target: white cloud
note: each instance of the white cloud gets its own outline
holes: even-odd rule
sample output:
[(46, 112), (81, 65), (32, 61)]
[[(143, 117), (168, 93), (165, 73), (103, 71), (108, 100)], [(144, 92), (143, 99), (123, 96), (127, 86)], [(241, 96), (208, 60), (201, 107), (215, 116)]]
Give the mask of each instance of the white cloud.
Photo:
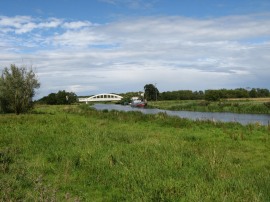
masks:
[(36, 19), (26, 16), (0, 17), (0, 64), (6, 66), (12, 63), (20, 64), (26, 61), (36, 67), (42, 84), (39, 96), (42, 96), (50, 91), (65, 90), (72, 90), (80, 94), (91, 94), (105, 92), (120, 92), (141, 90), (146, 83), (153, 83), (157, 82), (160, 90), (194, 89), (201, 90), (209, 88), (231, 88), (251, 86), (258, 87), (266, 87), (270, 73), (269, 65), (270, 61), (270, 14), (262, 15), (236, 16), (223, 17), (214, 19), (195, 19), (180, 17), (144, 17), (137, 19), (130, 18), (105, 24), (96, 25), (88, 21), (70, 21), (55, 18), (45, 19)]
[(64, 28), (69, 29), (80, 29), (80, 28), (92, 26), (93, 24), (87, 21), (79, 21), (75, 22), (65, 22), (63, 25)]
[(18, 16), (12, 17), (0, 16), (0, 25), (2, 32), (14, 32), (17, 34), (23, 34), (28, 33), (34, 30), (35, 29), (54, 28), (58, 27), (61, 23), (62, 21), (61, 19), (51, 18), (46, 21), (42, 21), (41, 23), (41, 19), (35, 19), (31, 17), (27, 16)]
[(63, 20), (55, 18), (51, 18), (47, 20), (48, 21), (38, 23), (37, 26), (37, 27), (41, 29), (46, 28), (55, 28), (59, 26), (63, 23)]
[(95, 33), (90, 29), (85, 29), (81, 30), (71, 31), (69, 30), (62, 34), (54, 36), (51, 38), (52, 44), (62, 46), (87, 46), (97, 44), (103, 41), (104, 40), (102, 34)]
[(3, 26), (17, 27), (17, 28), (21, 26), (21, 25), (30, 22), (28, 21), (32, 21), (32, 18), (29, 16), (20, 16), (10, 17), (4, 16), (0, 16), (0, 25)]
[(133, 9), (147, 9), (152, 7), (157, 1), (158, 0), (150, 0), (146, 1), (142, 0), (100, 0), (98, 1), (110, 4), (117, 6), (122, 6), (127, 7)]
[[(99, 89), (95, 86), (85, 85), (72, 85), (68, 87), (67, 90), (67, 91), (72, 92), (84, 92), (96, 90)], [(65, 85), (64, 88), (66, 88)]]

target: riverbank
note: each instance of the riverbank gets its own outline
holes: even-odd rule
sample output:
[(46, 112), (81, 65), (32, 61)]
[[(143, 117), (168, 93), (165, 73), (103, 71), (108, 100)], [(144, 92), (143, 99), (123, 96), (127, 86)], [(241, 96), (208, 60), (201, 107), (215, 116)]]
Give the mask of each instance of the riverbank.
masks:
[(246, 99), (230, 99), (214, 102), (207, 101), (203, 100), (176, 100), (170, 101), (172, 100), (164, 101), (149, 101), (148, 103), (148, 107), (151, 108), (155, 108), (169, 110), (184, 110), (189, 111), (212, 112), (229, 112), (238, 113), (261, 114), (270, 114), (270, 98), (254, 98), (256, 99), (248, 98), (250, 99), (244, 98)]
[(223, 112), (201, 112), (195, 111), (197, 112), (191, 111), (175, 111), (153, 108), (138, 107), (134, 107), (127, 105), (111, 104), (107, 104), (95, 103), (95, 104), (90, 106), (94, 108), (94, 109), (101, 110), (105, 110), (112, 111), (112, 110), (129, 112), (130, 111), (135, 111), (140, 112), (144, 114), (156, 114), (163, 113), (169, 116), (176, 116), (182, 118), (186, 118), (192, 120), (209, 120), (215, 122), (232, 122), (239, 123), (245, 125), (251, 124), (270, 125), (270, 115), (268, 114), (246, 114)]
[(270, 128), (254, 124), (246, 126), (234, 123), (215, 123), (208, 121), (192, 121), (175, 117), (169, 117), (165, 114), (147, 115), (138, 112), (98, 111), (91, 109), (87, 104), (78, 106), (39, 106), (32, 113), (18, 116), (12, 114), (6, 115), (0, 115), (0, 173), (1, 177), (0, 186), (0, 201), (111, 201), (224, 201), (270, 201), (270, 157), (269, 148)]

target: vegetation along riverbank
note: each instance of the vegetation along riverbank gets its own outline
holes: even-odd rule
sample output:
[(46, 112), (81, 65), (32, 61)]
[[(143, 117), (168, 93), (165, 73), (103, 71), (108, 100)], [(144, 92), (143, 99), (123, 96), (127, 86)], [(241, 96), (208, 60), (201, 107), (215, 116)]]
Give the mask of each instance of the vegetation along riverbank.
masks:
[(194, 100), (178, 100), (156, 101), (149, 101), (148, 103), (148, 107), (152, 108), (156, 108), (168, 110), (185, 110), (190, 111), (213, 112), (228, 112), (241, 113), (264, 114), (270, 114), (270, 98), (246, 98), (242, 99), (226, 99), (219, 101)]
[(218, 123), (194, 121), (167, 116), (166, 114), (144, 115), (138, 112), (100, 111), (89, 109), (89, 105), (55, 106), (45, 106), (37, 106), (31, 113), (19, 115), (10, 114), (0, 115), (0, 201), (180, 201), (270, 201), (270, 126), (251, 125), (243, 126), (236, 123)]

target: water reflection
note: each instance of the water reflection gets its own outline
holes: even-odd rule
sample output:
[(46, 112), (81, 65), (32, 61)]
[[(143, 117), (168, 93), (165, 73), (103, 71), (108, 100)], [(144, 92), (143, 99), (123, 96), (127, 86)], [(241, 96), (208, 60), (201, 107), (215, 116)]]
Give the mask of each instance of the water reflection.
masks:
[(194, 120), (212, 120), (224, 122), (236, 122), (240, 123), (244, 125), (251, 123), (259, 123), (263, 125), (265, 125), (269, 124), (270, 120), (270, 115), (262, 114), (239, 114), (235, 113), (219, 112), (203, 112), (181, 111), (177, 111), (163, 110), (157, 109), (139, 108), (135, 108), (127, 105), (127, 106), (112, 104), (96, 104), (92, 107), (98, 110), (110, 110), (127, 111), (125, 112), (132, 111), (139, 111), (146, 114), (156, 114), (161, 112), (165, 112), (169, 115), (173, 116), (177, 116), (182, 118), (186, 118)]

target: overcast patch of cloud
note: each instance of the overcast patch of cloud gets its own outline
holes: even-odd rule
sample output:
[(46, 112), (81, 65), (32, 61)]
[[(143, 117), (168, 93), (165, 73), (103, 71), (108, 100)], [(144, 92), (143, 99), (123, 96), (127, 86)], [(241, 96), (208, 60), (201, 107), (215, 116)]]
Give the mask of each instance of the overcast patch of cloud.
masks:
[(175, 16), (171, 17), (147, 17), (136, 19), (131, 18), (106, 24), (97, 24), (87, 21), (69, 21), (62, 19), (51, 18), (47, 19), (36, 19), (28, 16), (0, 17), (0, 59), (1, 67), (8, 66), (12, 63), (32, 65), (36, 68), (42, 84), (40, 91), (40, 96), (59, 90), (73, 90), (78, 94), (90, 94), (106, 92), (123, 92), (141, 90), (146, 83), (157, 83), (161, 91), (185, 89), (195, 89), (200, 90), (212, 88), (261, 87), (266, 87), (270, 73), (269, 65), (270, 61), (270, 14), (261, 14), (263, 15), (230, 16), (213, 19), (195, 19)]

